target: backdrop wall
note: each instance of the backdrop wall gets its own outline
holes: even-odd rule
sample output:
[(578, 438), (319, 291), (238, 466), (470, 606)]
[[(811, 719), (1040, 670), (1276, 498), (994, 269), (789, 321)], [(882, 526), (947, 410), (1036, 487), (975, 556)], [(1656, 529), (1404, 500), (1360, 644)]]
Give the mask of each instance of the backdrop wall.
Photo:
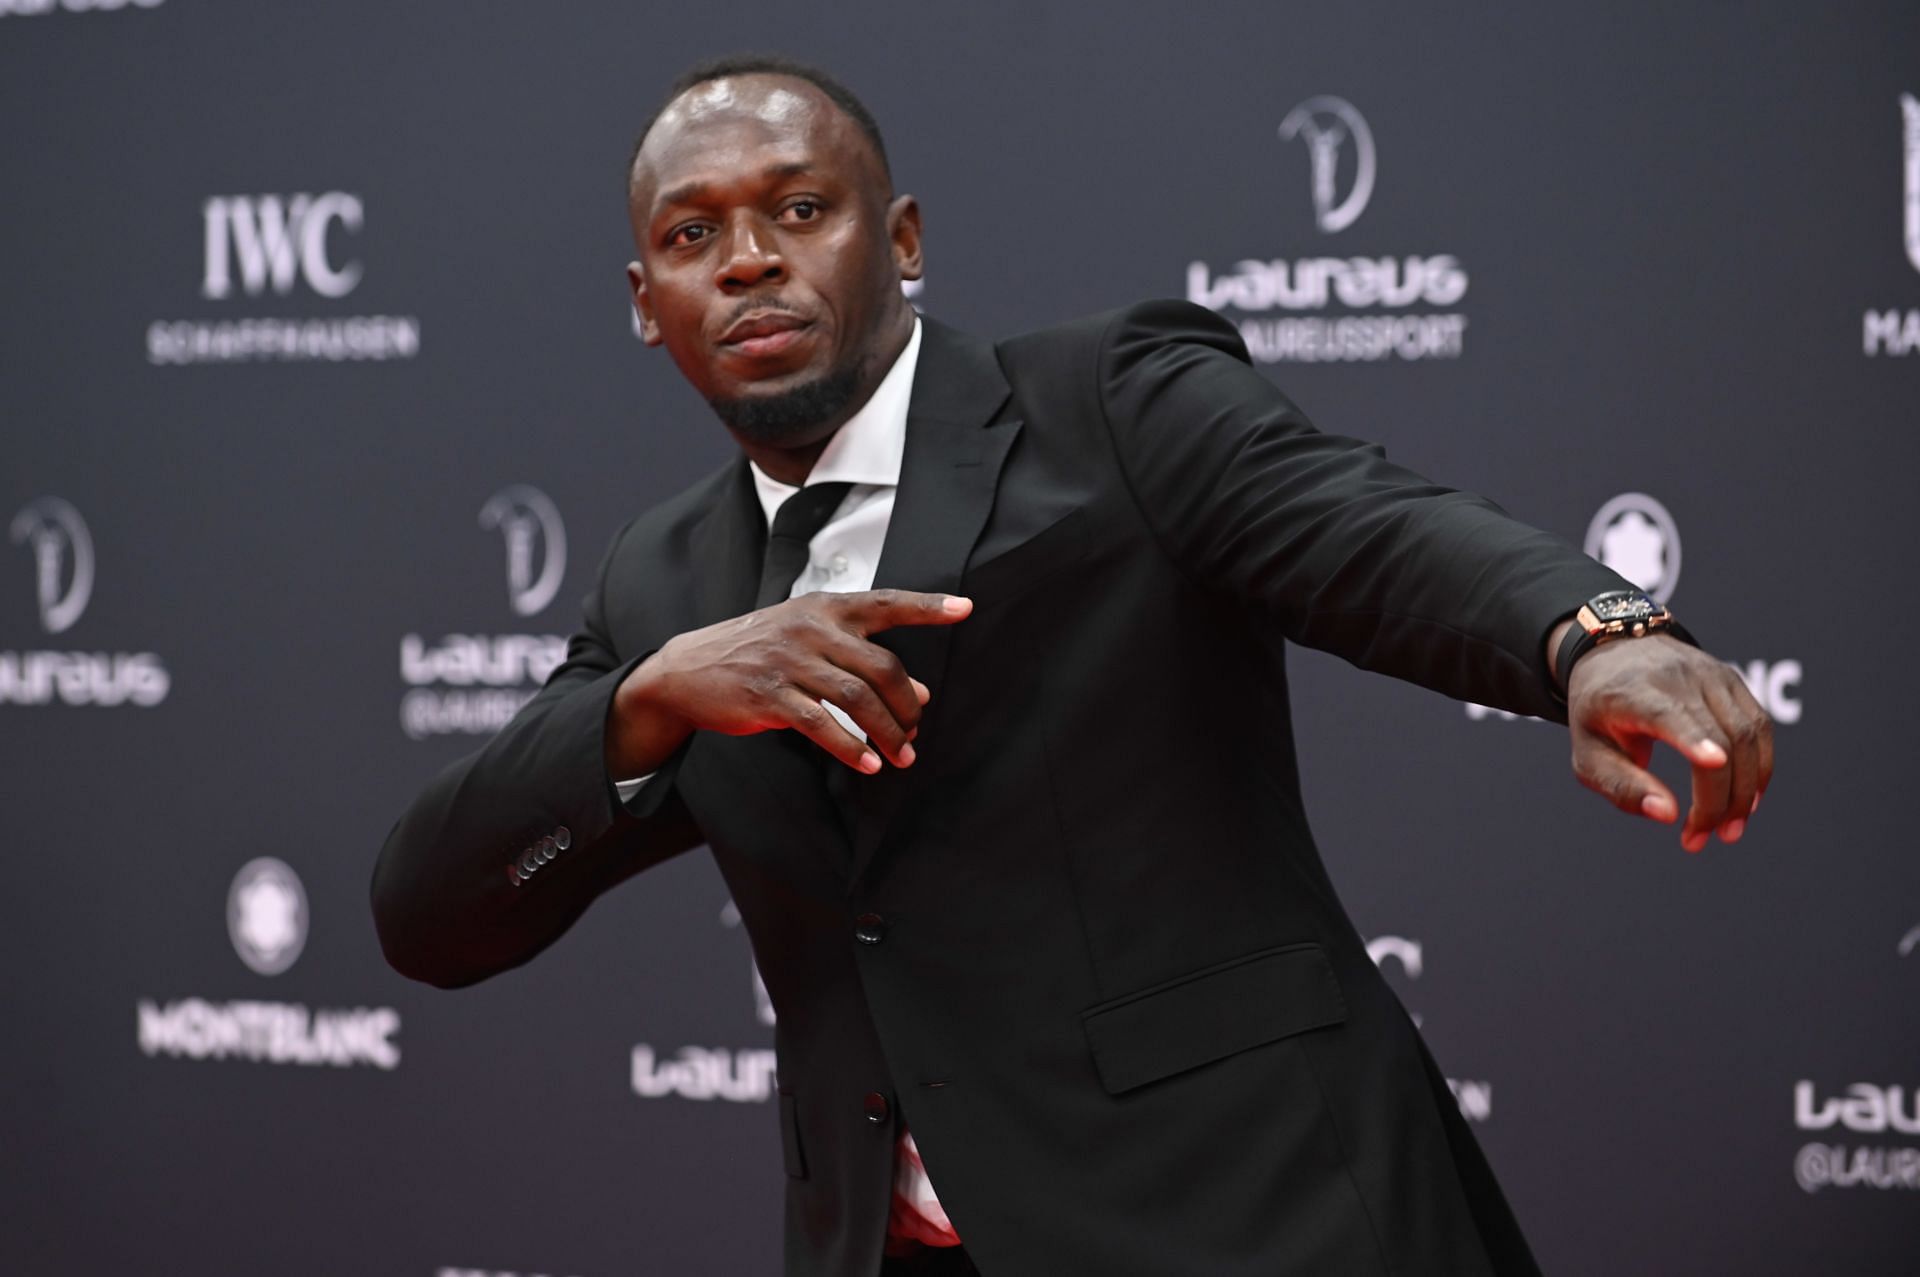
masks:
[(630, 323), (622, 169), (634, 130), (685, 63), (742, 47), (779, 49), (832, 67), (869, 100), (928, 228), (923, 310), (998, 335), (1154, 295), (1188, 296), (1232, 316), (1269, 372), (1316, 420), (1567, 536), (1657, 592), (1750, 681), (1778, 720), (1779, 779), (1745, 841), (1687, 857), (1670, 833), (1616, 814), (1571, 781), (1562, 730), (1456, 704), (1304, 652), (1292, 662), (1306, 784), (1321, 843), (1355, 917), (1449, 1074), (1552, 1273), (1897, 1274), (1920, 1269), (1920, 879), (1912, 828), (1913, 479), (1920, 455), (1920, 11), (1903, 4), (1482, 8), (1257, 5), (675, 6), (154, 0), (0, 0), (0, 518), (0, 807), (11, 849), (5, 896), (4, 1272), (726, 1274), (776, 1271), (781, 1175), (770, 1095), (771, 1034), (721, 881), (700, 853), (628, 882), (533, 965), (458, 994), (409, 985), (383, 966), (365, 902), (373, 854), (412, 792), (509, 714), (550, 666), (613, 529), (727, 458), (727, 437)]

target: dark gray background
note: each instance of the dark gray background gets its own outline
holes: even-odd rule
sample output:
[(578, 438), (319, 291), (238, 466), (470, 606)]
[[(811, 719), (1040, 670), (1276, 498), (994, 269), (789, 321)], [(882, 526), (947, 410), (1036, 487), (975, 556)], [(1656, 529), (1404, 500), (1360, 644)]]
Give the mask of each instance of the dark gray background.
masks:
[[(1271, 368), (1322, 427), (1381, 440), (1395, 457), (1579, 542), (1607, 498), (1646, 491), (1674, 513), (1686, 550), (1674, 608), (1726, 659), (1802, 662), (1801, 720), (1779, 728), (1780, 777), (1746, 840), (1689, 858), (1670, 833), (1617, 815), (1570, 780), (1561, 729), (1488, 717), (1306, 652), (1292, 662), (1309, 800), (1329, 863), (1363, 932), (1419, 940), (1424, 973), (1388, 969), (1450, 1075), (1492, 1082), (1492, 1114), (1477, 1127), (1548, 1270), (1561, 1275), (1920, 1272), (1920, 1191), (1795, 1184), (1802, 1144), (1911, 1150), (1915, 1135), (1796, 1128), (1793, 1088), (1920, 1087), (1919, 958), (1896, 950), (1920, 916), (1912, 820), (1913, 483), (1920, 358), (1862, 354), (1862, 312), (1920, 307), (1920, 276), (1903, 251), (1901, 92), (1920, 94), (1920, 12), (1907, 5), (1382, 7), (1353, 5), (668, 6), (167, 0), (150, 9), (22, 14), (0, 5), (0, 516), (54, 494), (84, 514), (98, 552), (91, 606), (68, 633), (41, 629), (28, 549), (0, 544), (0, 651), (157, 652), (173, 683), (157, 708), (0, 705), (0, 805), (5, 824), (5, 1272), (754, 1274), (777, 1269), (781, 1172), (769, 1106), (635, 1095), (631, 1047), (767, 1048), (722, 884), (701, 852), (632, 881), (530, 967), (455, 995), (406, 984), (382, 964), (365, 903), (372, 856), (412, 792), (475, 737), (410, 741), (398, 726), (400, 636), (567, 632), (612, 530), (729, 456), (726, 436), (627, 320), (622, 167), (634, 130), (684, 63), (744, 47), (782, 50), (832, 67), (869, 101), (927, 221), (927, 313), (995, 335), (1185, 288), (1189, 262), (1453, 253), (1470, 273), (1463, 358)], [(190, 997), (398, 1009), (398, 1070), (311, 1068), (143, 1055), (134, 1005)], [(202, 298), (202, 202), (217, 195), (342, 191), (365, 201), (365, 228), (332, 244), (366, 271), (352, 294)], [(153, 320), (415, 315), (422, 352), (405, 362), (153, 366), (145, 346)], [(1380, 176), (1365, 215), (1337, 236), (1314, 229), (1305, 148), (1276, 134), (1289, 107), (1318, 93), (1354, 103), (1374, 131)], [(486, 497), (512, 483), (536, 485), (563, 511), (571, 552), (559, 599), (533, 619), (508, 610), (500, 538), (475, 523)], [(276, 978), (245, 968), (225, 933), (226, 890), (241, 864), (268, 854), (300, 874), (313, 920), (304, 955)]]

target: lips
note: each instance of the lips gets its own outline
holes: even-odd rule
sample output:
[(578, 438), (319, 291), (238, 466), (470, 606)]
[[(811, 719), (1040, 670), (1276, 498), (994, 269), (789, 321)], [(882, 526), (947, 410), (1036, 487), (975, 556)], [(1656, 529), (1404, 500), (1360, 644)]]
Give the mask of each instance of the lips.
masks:
[(720, 339), (720, 344), (729, 350), (752, 357), (761, 357), (776, 354), (796, 343), (811, 325), (809, 321), (787, 312), (764, 312), (744, 317), (727, 329)]

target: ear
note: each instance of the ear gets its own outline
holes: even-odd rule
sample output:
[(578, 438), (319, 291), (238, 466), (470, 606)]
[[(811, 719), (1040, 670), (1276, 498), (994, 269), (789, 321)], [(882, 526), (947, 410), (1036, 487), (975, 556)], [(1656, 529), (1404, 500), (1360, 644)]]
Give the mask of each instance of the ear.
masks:
[(644, 269), (638, 261), (628, 263), (627, 272), (634, 305), (641, 322), (641, 334), (644, 343), (649, 346), (661, 345), (661, 337), (658, 325), (653, 315), (645, 279)]
[(902, 280), (917, 280), (922, 278), (923, 269), (921, 245), (921, 215), (916, 199), (910, 195), (900, 195), (891, 202), (887, 214), (887, 228), (896, 265)]

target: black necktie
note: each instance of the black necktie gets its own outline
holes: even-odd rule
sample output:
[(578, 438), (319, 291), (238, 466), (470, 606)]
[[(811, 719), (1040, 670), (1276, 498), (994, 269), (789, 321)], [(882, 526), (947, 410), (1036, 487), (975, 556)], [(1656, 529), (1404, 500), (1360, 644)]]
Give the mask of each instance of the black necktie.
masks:
[(777, 510), (769, 535), (755, 607), (760, 609), (787, 599), (797, 578), (808, 562), (810, 541), (827, 522), (853, 485), (848, 482), (828, 482), (803, 487), (784, 501)]

